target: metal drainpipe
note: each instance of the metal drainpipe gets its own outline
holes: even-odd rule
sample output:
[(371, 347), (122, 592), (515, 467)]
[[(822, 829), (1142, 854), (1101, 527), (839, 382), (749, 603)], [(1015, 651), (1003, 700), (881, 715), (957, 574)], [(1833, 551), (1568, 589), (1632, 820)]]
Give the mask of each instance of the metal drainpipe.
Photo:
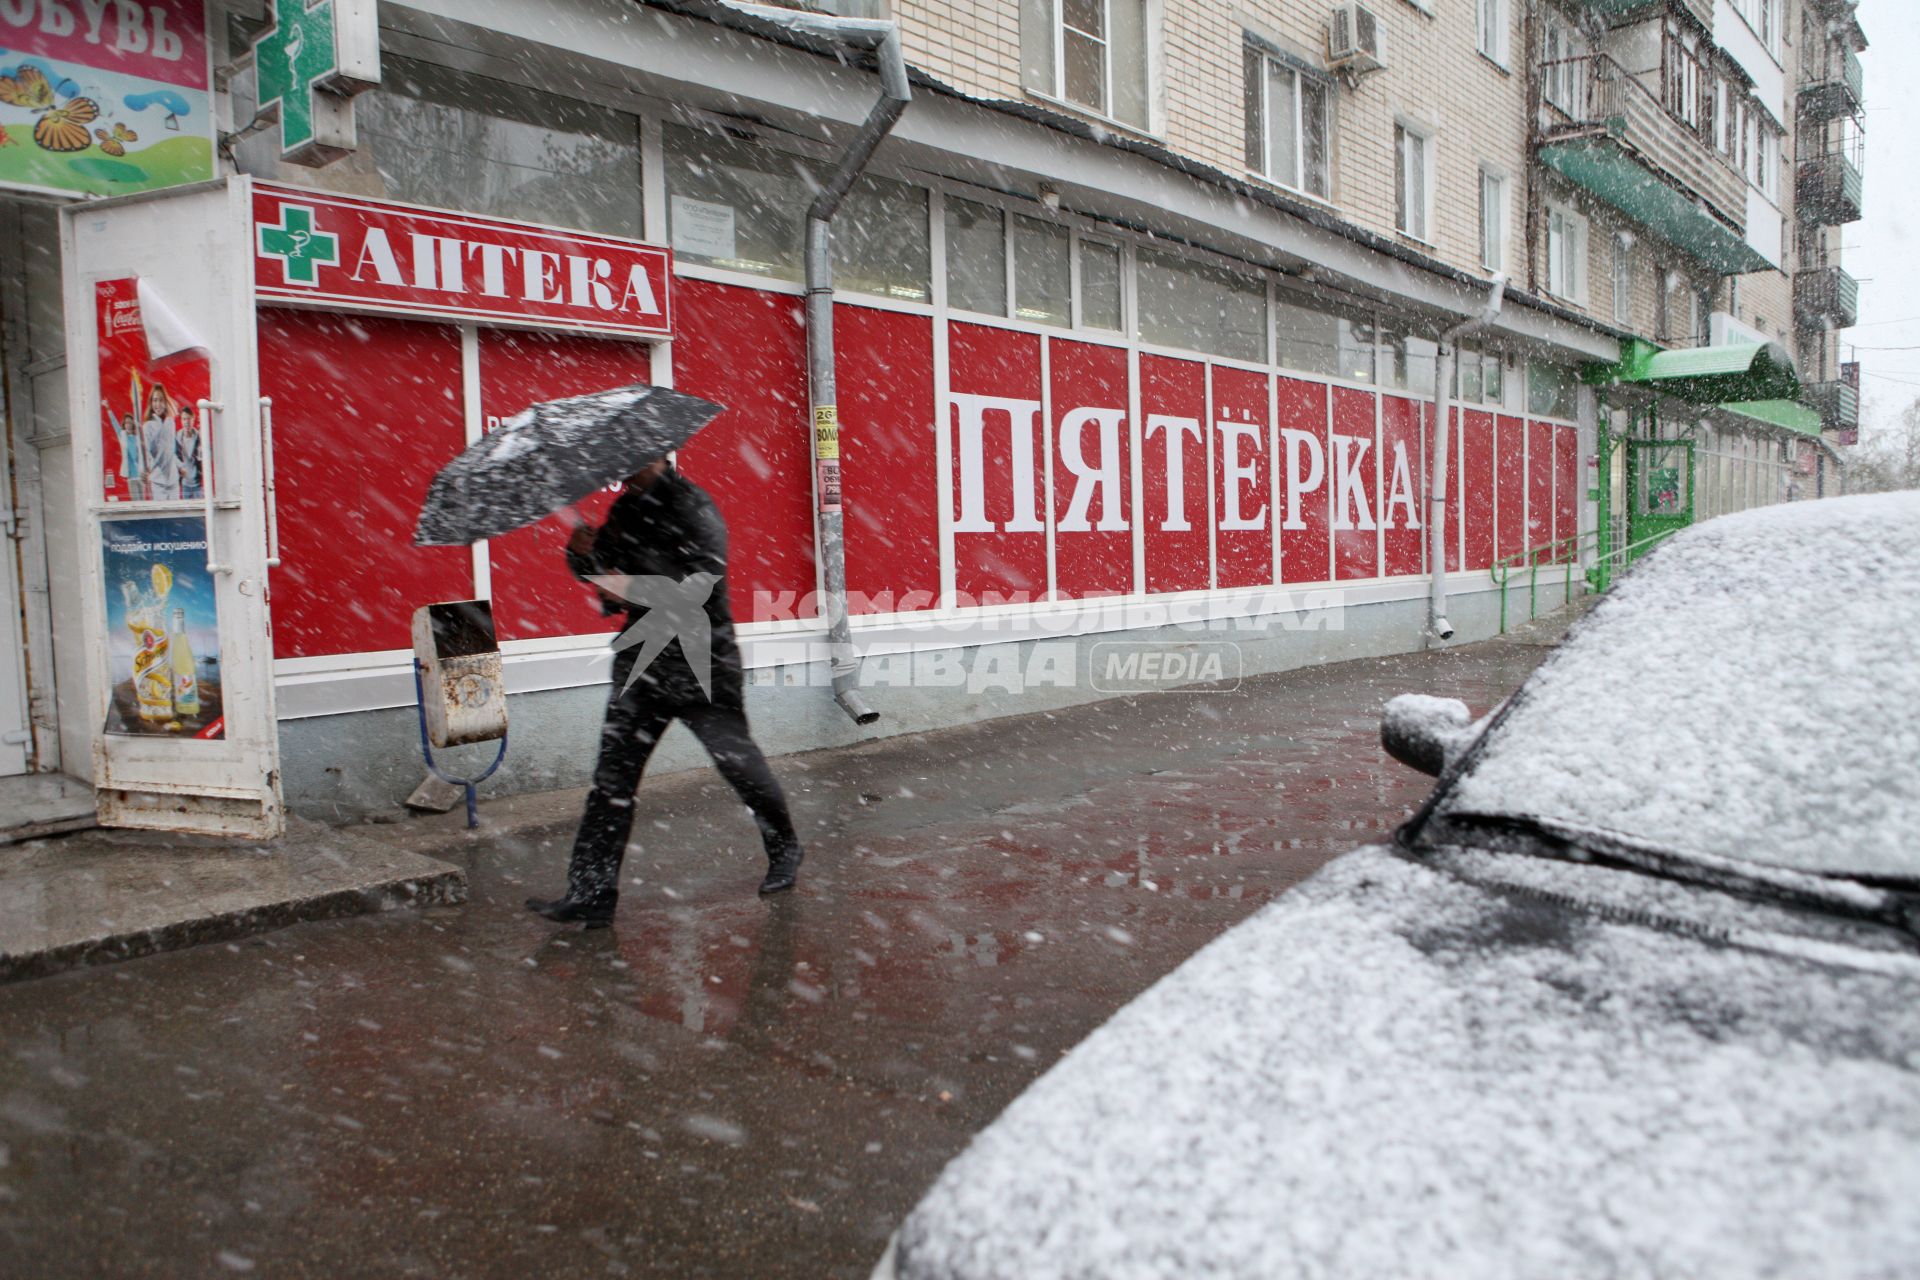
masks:
[(1445, 534), (1446, 521), (1447, 474), (1456, 354), (1454, 343), (1459, 337), (1490, 324), (1502, 310), (1507, 281), (1504, 273), (1494, 277), (1491, 293), (1481, 313), (1444, 331), (1438, 339), (1437, 390), (1434, 443), (1431, 454), (1429, 517), (1431, 580), (1429, 606), (1429, 632), (1435, 639), (1448, 640), (1455, 633), (1447, 617)]
[(821, 558), (834, 700), (859, 725), (872, 724), (880, 715), (856, 690), (860, 660), (852, 642), (848, 617), (843, 513), (840, 490), (837, 396), (834, 363), (832, 221), (842, 201), (876, 149), (901, 116), (911, 96), (898, 22), (839, 18), (743, 4), (733, 6), (771, 21), (877, 52), (883, 94), (837, 162), (807, 211), (805, 266), (807, 352), (817, 492), (816, 511), (817, 548)]

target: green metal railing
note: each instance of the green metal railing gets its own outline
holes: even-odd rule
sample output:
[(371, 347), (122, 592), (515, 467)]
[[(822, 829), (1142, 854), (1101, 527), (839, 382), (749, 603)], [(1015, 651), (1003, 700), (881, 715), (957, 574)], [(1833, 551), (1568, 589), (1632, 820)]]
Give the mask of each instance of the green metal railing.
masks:
[[(1529, 622), (1538, 616), (1540, 568), (1564, 568), (1563, 606), (1571, 603), (1573, 585), (1580, 567), (1580, 555), (1587, 545), (1597, 545), (1603, 529), (1597, 528), (1577, 534), (1553, 540), (1495, 560), (1489, 571), (1500, 592), (1500, 635), (1508, 630), (1508, 589), (1519, 569), (1527, 571), (1529, 599)], [(1679, 529), (1666, 529), (1616, 549), (1609, 549), (1602, 557), (1601, 573), (1578, 575), (1582, 585), (1597, 594), (1610, 588), (1614, 574), (1659, 542), (1673, 535)]]

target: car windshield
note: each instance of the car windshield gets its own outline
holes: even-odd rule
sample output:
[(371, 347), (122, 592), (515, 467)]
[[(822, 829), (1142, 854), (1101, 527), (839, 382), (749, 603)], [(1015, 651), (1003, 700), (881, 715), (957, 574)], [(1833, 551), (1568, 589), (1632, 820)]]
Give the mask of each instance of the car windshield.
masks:
[(1526, 686), (1435, 810), (1438, 816), (1501, 815), (1618, 835), (1657, 848), (1830, 876), (1920, 882), (1920, 492), (1796, 504), (1724, 517), (1678, 535), (1625, 577)]

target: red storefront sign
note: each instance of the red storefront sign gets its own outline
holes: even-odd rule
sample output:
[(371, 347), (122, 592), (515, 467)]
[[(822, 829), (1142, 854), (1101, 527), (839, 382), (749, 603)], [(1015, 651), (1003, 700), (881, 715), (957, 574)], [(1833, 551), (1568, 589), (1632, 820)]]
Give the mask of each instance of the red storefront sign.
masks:
[(264, 300), (655, 337), (671, 334), (671, 253), (662, 246), (315, 191), (255, 184), (253, 199), (256, 293)]

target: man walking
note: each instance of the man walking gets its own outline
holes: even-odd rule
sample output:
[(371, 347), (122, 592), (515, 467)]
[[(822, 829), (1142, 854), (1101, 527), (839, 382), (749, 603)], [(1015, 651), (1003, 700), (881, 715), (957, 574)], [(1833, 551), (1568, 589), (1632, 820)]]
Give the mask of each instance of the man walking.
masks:
[[(526, 906), (549, 919), (596, 927), (610, 924), (617, 904), (619, 871), (634, 818), (635, 794), (645, 766), (662, 733), (676, 718), (689, 726), (751, 811), (763, 838), (769, 865), (758, 892), (769, 895), (793, 888), (803, 856), (780, 786), (750, 734), (745, 714), (742, 666), (726, 593), (726, 528), (711, 497), (662, 460), (631, 476), (603, 526), (576, 528), (565, 552), (569, 567), (578, 578), (625, 577), (670, 580), (683, 586), (710, 578), (713, 585), (704, 602), (704, 623), (711, 635), (705, 654), (694, 636), (692, 660), (677, 631), (637, 673), (641, 645), (623, 644), (613, 663), (613, 690), (606, 713), (593, 783), (572, 853), (565, 896), (554, 900), (529, 899)], [(664, 632), (648, 625), (649, 606), (616, 596), (596, 583), (608, 612), (624, 610), (637, 633)], [(693, 662), (708, 662), (710, 673), (696, 672)]]

